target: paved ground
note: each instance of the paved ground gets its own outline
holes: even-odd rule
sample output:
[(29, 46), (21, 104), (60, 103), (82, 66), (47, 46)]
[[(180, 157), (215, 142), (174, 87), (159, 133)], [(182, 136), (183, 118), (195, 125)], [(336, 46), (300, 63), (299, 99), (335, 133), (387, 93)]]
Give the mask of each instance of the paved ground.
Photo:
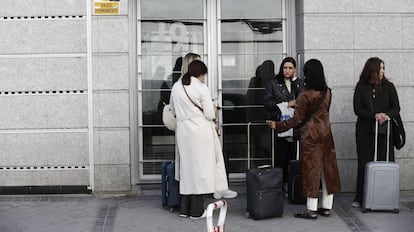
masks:
[[(177, 212), (171, 213), (161, 207), (159, 190), (150, 190), (136, 196), (103, 196), (81, 195), (16, 195), (0, 196), (0, 232), (47, 232), (51, 231), (68, 232), (125, 232), (129, 231), (150, 232), (199, 232), (206, 231), (206, 219), (194, 220), (179, 217)], [(303, 209), (305, 205), (291, 205), (286, 200), (283, 218), (274, 218), (257, 221), (245, 217), (246, 198), (242, 188), (234, 187), (242, 194), (237, 198), (228, 200), (228, 212), (226, 220), (226, 232), (270, 232), (276, 231), (299, 232), (325, 232), (329, 231), (342, 232), (410, 232), (414, 229), (414, 192), (401, 192), (401, 211), (397, 214), (390, 212), (374, 212), (362, 213), (359, 209), (351, 208), (352, 194), (341, 193), (335, 196), (333, 215), (328, 218), (320, 217), (316, 220), (297, 219), (293, 217), (295, 211)], [(218, 215), (214, 215), (216, 220)]]

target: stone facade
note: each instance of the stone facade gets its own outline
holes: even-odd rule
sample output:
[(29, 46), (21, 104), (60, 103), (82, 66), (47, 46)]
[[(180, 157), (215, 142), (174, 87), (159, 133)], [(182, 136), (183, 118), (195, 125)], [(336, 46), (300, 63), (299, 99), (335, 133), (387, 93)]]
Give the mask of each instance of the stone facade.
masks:
[[(90, 185), (90, 147), (93, 146), (94, 190), (98, 192), (130, 191), (137, 182), (138, 172), (136, 132), (137, 109), (133, 100), (136, 93), (135, 65), (140, 64), (130, 57), (137, 55), (132, 41), (136, 41), (133, 20), (132, 0), (120, 0), (120, 14), (113, 16), (93, 16), (91, 29), (92, 75), (88, 79), (87, 50), (87, 33), (86, 0), (20, 0), (2, 0), (0, 24), (1, 37), (0, 50), (0, 127), (0, 186), (57, 185)], [(414, 4), (409, 0), (394, 1), (388, 0), (365, 1), (349, 0), (296, 0), (296, 52), (301, 54), (302, 63), (311, 58), (320, 59), (324, 65), (328, 83), (333, 91), (331, 117), (343, 188), (345, 192), (354, 191), (356, 177), (355, 118), (352, 105), (353, 91), (364, 63), (371, 56), (380, 56), (386, 62), (386, 76), (396, 84), (402, 109), (401, 113), (407, 133), (407, 142), (404, 148), (396, 153), (397, 162), (401, 165), (401, 190), (414, 190), (414, 157), (413, 151), (414, 109), (410, 101), (414, 96), (414, 29)], [(89, 134), (88, 128), (91, 119), (93, 124), (93, 136)], [(92, 107), (93, 115), (88, 113)]]
[(379, 1), (333, 0), (308, 0), (304, 1), (296, 0), (296, 21), (297, 37), (297, 51), (302, 54), (303, 61), (313, 58), (320, 59), (324, 66), (328, 84), (333, 90), (331, 117), (343, 187), (343, 191), (354, 191), (356, 178), (356, 165), (355, 125), (356, 119), (352, 103), (354, 89), (366, 60), (370, 57), (377, 56), (384, 60), (386, 68), (385, 74), (396, 86), (399, 96), (401, 108), (401, 116), (404, 122), (407, 135), (407, 140), (404, 148), (396, 151), (396, 162), (401, 165), (401, 190), (413, 190), (414, 186), (414, 172), (412, 168), (414, 164), (413, 146), (412, 142), (414, 125), (413, 109), (411, 100), (414, 96), (414, 80), (412, 76), (414, 57), (414, 32), (411, 28), (414, 18), (414, 4), (410, 1), (395, 1), (383, 0)]
[[(92, 105), (88, 100), (87, 47), (87, 33), (86, 0), (67, 0), (63, 1), (45, 0), (6, 1), (2, 2), (0, 25), (2, 41), (0, 45), (0, 104), (1, 109), (0, 135), (1, 159), (0, 186), (79, 185), (90, 185), (90, 166), (89, 147), (93, 144), (93, 159), (95, 191), (129, 191), (131, 187), (129, 136), (129, 71), (128, 58), (129, 52), (128, 1), (121, 1), (120, 14), (115, 16), (92, 16), (92, 88)], [(88, 138), (88, 125), (89, 116), (93, 118), (93, 141)], [(89, 108), (93, 108), (93, 117), (87, 113)]]

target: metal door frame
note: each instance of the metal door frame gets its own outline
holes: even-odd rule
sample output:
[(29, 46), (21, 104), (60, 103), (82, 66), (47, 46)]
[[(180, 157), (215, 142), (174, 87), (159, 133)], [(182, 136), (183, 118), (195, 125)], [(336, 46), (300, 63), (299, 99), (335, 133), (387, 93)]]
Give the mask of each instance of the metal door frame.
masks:
[[(129, 87), (130, 95), (130, 138), (131, 170), (131, 185), (150, 182), (158, 181), (158, 178), (153, 175), (149, 176), (144, 176), (139, 169), (139, 164), (142, 160), (142, 148), (143, 144), (142, 133), (142, 128), (139, 127), (139, 122), (142, 122), (142, 106), (137, 102), (138, 97), (137, 90), (142, 88), (141, 84), (139, 80), (142, 74), (142, 67), (141, 62), (138, 58), (141, 53), (141, 25), (137, 22), (141, 17), (140, 11), (141, 5), (141, 0), (129, 0), (129, 29), (130, 33), (129, 44), (129, 79), (130, 83)], [(221, 51), (220, 18), (220, 2), (223, 0), (203, 0), (204, 12), (206, 19), (204, 26), (204, 50), (206, 61), (209, 67), (208, 80), (208, 86), (210, 87), (213, 98), (217, 97), (220, 105), (222, 90), (221, 63), (219, 59), (219, 52)], [(291, 39), (296, 37), (295, 28), (295, 2), (287, 0), (282, 0), (283, 36), (283, 53), (292, 56), (296, 57), (296, 39)], [(300, 63), (298, 59), (298, 69)], [(238, 177), (233, 175), (230, 177)], [(222, 121), (222, 115), (220, 117)]]

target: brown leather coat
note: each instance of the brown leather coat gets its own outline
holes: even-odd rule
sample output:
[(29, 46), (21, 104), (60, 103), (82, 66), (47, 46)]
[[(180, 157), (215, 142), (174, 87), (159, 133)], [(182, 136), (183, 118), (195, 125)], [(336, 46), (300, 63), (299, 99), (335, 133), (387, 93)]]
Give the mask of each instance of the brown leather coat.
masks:
[[(328, 194), (332, 194), (340, 191), (341, 187), (333, 139), (329, 117), (329, 111), (331, 99), (331, 91), (328, 90), (319, 108), (307, 122), (307, 123), (300, 128), (300, 156), (302, 172), (303, 190), (305, 197), (317, 198), (319, 194), (320, 177), (323, 171), (326, 182)], [(285, 121), (280, 121), (276, 123), (276, 131), (281, 132), (293, 127), (299, 126), (315, 108), (318, 104), (321, 96), (321, 91), (306, 89), (298, 95), (294, 117)]]

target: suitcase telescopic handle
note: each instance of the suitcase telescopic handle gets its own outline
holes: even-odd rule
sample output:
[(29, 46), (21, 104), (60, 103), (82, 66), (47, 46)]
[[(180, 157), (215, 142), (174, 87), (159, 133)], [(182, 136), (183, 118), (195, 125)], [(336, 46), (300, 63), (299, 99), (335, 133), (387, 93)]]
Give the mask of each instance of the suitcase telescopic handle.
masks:
[(300, 158), (300, 149), (299, 151), (300, 147), (300, 145), (299, 138), (296, 143), (296, 160), (299, 160)]
[(247, 129), (247, 159), (248, 165), (247, 163), (247, 168), (250, 169), (250, 154), (251, 156), (250, 152), (251, 148), (250, 147), (250, 130), (251, 122), (248, 122)]
[[(375, 140), (374, 157), (374, 161), (377, 161), (378, 151), (378, 132), (379, 122), (376, 118), (375, 129)], [(387, 146), (386, 151), (386, 161), (389, 162), (389, 153), (390, 141), (389, 143), (390, 135), (390, 120), (388, 117), (387, 124), (387, 129), (386, 133), (387, 137), (386, 142)]]
[[(251, 126), (253, 122), (248, 122), (247, 127), (247, 159), (248, 165), (247, 163), (247, 168), (250, 169), (251, 163), (250, 165), (251, 157), (251, 142), (250, 140)], [(275, 134), (273, 129), (271, 129), (271, 149), (272, 167), (276, 166), (275, 165), (275, 148), (274, 146)]]
[(271, 129), (271, 149), (272, 163), (272, 167), (276, 166), (275, 165), (275, 145), (274, 147), (275, 143), (275, 133), (273, 129)]

